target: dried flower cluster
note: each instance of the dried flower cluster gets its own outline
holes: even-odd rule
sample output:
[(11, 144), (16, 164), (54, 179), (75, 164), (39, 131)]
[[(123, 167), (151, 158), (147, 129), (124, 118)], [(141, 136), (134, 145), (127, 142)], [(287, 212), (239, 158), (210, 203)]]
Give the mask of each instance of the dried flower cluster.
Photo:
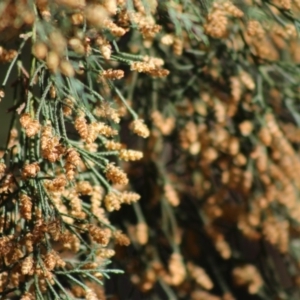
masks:
[[(126, 67), (133, 62), (117, 49), (117, 40), (128, 32), (134, 23), (139, 25), (141, 37), (154, 38), (161, 28), (151, 19), (147, 18), (144, 12), (134, 14), (120, 1), (57, 1), (24, 0), (12, 2), (7, 0), (0, 7), (1, 22), (0, 30), (2, 43), (14, 38), (20, 42), (20, 49), (6, 49), (4, 45), (0, 47), (0, 63), (10, 63), (3, 86), (7, 88), (7, 81), (15, 64), (18, 69), (18, 78), (12, 86), (16, 92), (14, 107), (9, 111), (15, 114), (4, 157), (1, 153), (0, 176), (0, 196), (1, 200), (0, 223), (0, 253), (2, 258), (0, 266), (1, 298), (40, 299), (54, 299), (81, 297), (88, 299), (98, 299), (100, 290), (97, 286), (110, 271), (106, 271), (105, 264), (115, 253), (111, 248), (115, 245), (128, 246), (130, 242), (127, 236), (110, 223), (106, 213), (120, 208), (120, 204), (135, 204), (140, 198), (139, 194), (127, 190), (117, 191), (112, 184), (128, 185), (128, 175), (113, 163), (119, 158), (125, 162), (139, 160), (144, 156), (141, 151), (129, 149), (118, 140), (122, 138), (119, 131), (121, 118), (127, 114), (133, 123), (132, 131), (146, 138), (149, 134), (149, 129), (131, 108), (119, 87), (113, 85), (113, 80), (124, 78)], [(161, 68), (163, 61), (148, 56), (136, 58), (136, 63), (149, 63), (152, 67), (147, 73), (154, 77), (167, 75), (168, 71)], [(31, 69), (27, 70), (23, 60), (22, 50), (32, 45)], [(5, 97), (5, 91), (1, 89), (1, 99)], [(10, 29), (12, 36), (3, 36)], [(126, 24), (121, 20), (128, 16)]]
[[(6, 146), (1, 145), (0, 172), (0, 298), (29, 300), (54, 299), (105, 299), (105, 279), (119, 272), (105, 267), (112, 260), (126, 272), (126, 278), (139, 289), (143, 298), (164, 299), (227, 300), (244, 299), (253, 294), (259, 299), (300, 299), (298, 288), (300, 272), (299, 242), (300, 142), (299, 82), (300, 40), (297, 34), (300, 14), (300, 2), (287, 0), (250, 1), (204, 0), (169, 1), (123, 0), (4, 0), (0, 5), (0, 66), (6, 71), (0, 92), (0, 101), (10, 100), (8, 112), (13, 116)], [(32, 57), (25, 57), (26, 51), (31, 49)]]
[[(142, 74), (128, 81), (138, 99), (133, 98), (131, 108), (140, 112), (149, 128), (148, 141), (144, 142), (143, 160), (129, 171), (130, 182), (142, 196), (131, 218), (136, 218), (138, 223), (129, 225), (127, 229), (137, 252), (146, 256), (138, 259), (134, 256), (126, 267), (132, 281), (143, 291), (157, 296), (155, 285), (160, 285), (169, 299), (246, 299), (248, 294), (256, 294), (258, 299), (299, 297), (296, 287), (291, 292), (283, 288), (285, 279), (292, 280), (299, 272), (299, 257), (296, 253), (296, 245), (299, 238), (299, 205), (298, 200), (299, 148), (298, 129), (299, 123), (298, 84), (299, 38), (296, 33), (300, 13), (298, 1), (221, 1), (170, 1), (158, 6), (162, 13), (159, 17), (161, 28), (157, 39), (139, 44), (131, 42), (130, 47), (134, 53), (143, 53), (150, 48), (153, 56), (161, 56), (170, 73), (165, 79), (160, 79), (149, 85)], [(155, 61), (131, 62), (131, 69), (143, 73), (149, 73)], [(134, 1), (135, 7), (142, 13), (148, 9), (145, 1)], [(107, 148), (118, 152), (126, 148), (120, 144), (107, 144)], [(137, 125), (131, 123), (131, 131), (143, 136)], [(115, 196), (115, 208), (120, 209), (122, 201)], [(275, 290), (270, 289), (270, 281), (281, 287)], [(288, 265), (284, 272), (279, 265), (288, 260)], [(282, 261), (277, 259), (278, 252), (285, 256)], [(277, 279), (271, 276), (272, 271), (280, 274)]]

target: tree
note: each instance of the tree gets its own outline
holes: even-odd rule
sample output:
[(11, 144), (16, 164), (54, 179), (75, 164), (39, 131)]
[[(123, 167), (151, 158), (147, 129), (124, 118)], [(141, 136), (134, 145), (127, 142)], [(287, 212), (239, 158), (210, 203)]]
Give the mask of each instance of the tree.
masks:
[[(106, 292), (127, 300), (137, 288), (140, 299), (298, 299), (299, 269), (298, 265), (300, 165), (299, 154), (299, 59), (299, 1), (283, 0), (204, 1), (190, 0), (167, 1), (119, 0), (8, 0), (1, 3), (0, 60), (5, 71), (0, 97), (10, 102), (8, 112), (12, 119), (7, 143), (3, 147), (0, 165), (0, 252), (1, 296), (8, 299), (105, 299)], [(110, 281), (124, 279), (121, 293), (110, 287)], [(107, 281), (106, 291), (101, 287)]]

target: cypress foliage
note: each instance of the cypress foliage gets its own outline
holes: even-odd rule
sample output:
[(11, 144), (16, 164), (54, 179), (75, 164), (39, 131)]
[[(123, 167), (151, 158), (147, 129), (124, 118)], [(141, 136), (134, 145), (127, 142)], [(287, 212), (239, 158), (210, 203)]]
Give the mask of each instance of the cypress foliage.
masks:
[(0, 145), (0, 299), (189, 299), (193, 300), (274, 299), (299, 300), (300, 269), (299, 243), (300, 233), (300, 159), (299, 154), (300, 136), (299, 77), (300, 49), (299, 29), (300, 0), (242, 0), (233, 2), (224, 0), (3, 0), (0, 4), (0, 59), (3, 75), (0, 92), (0, 105), (9, 104), (8, 113), (11, 119), (7, 140)]

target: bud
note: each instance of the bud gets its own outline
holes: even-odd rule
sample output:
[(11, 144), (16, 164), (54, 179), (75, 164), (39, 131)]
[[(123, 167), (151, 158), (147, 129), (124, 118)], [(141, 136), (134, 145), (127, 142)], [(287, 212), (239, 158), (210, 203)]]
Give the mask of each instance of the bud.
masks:
[(85, 49), (81, 41), (79, 41), (81, 40), (77, 38), (73, 38), (71, 39), (70, 39), (68, 43), (71, 48), (77, 53), (79, 54), (83, 54), (85, 53)]
[(55, 2), (61, 5), (67, 6), (67, 7), (75, 9), (79, 9), (84, 7), (86, 5), (85, 0), (55, 0)]
[(48, 68), (52, 73), (55, 73), (57, 71), (59, 64), (60, 59), (57, 53), (52, 51), (51, 50), (48, 54), (46, 61)]
[(89, 5), (86, 9), (85, 14), (86, 12), (86, 18), (88, 22), (92, 25), (99, 27), (102, 27), (104, 22), (104, 20), (106, 20), (108, 16), (107, 12), (103, 6), (99, 5)]
[(34, 44), (32, 48), (32, 52), (35, 57), (41, 60), (45, 59), (47, 55), (48, 51), (46, 44), (45, 44), (42, 42), (38, 42)]
[(74, 69), (72, 65), (69, 61), (63, 60), (62, 62), (61, 60), (60, 66), (60, 70), (62, 74), (68, 77), (74, 77), (75, 73)]
[(84, 19), (82, 14), (80, 13), (76, 13), (71, 16), (71, 21), (73, 25), (79, 25), (83, 24)]

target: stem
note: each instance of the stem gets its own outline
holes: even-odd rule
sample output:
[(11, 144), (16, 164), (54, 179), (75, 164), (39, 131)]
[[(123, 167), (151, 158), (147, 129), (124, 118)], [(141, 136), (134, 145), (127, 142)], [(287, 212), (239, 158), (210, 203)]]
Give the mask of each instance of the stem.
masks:
[(36, 295), (37, 293), (38, 299), (39, 299), (43, 300), (44, 298), (40, 290), (38, 283), (38, 276), (36, 275), (34, 275), (34, 280), (36, 291)]
[(15, 64), (18, 59), (18, 58), (21, 53), (21, 49), (22, 50), (27, 41), (30, 36), (30, 34), (28, 33), (21, 44), (18, 50), (18, 52), (17, 54), (10, 64), (10, 65), (7, 72), (6, 71), (6, 75), (2, 83), (2, 87), (6, 87), (5, 86), (9, 78), (11, 72)]
[(87, 290), (87, 286), (82, 283), (70, 275), (68, 273), (66, 276), (71, 280), (76, 283), (80, 286), (85, 290)]
[(161, 286), (166, 294), (169, 300), (174, 300), (178, 299), (172, 289), (166, 284), (165, 283), (160, 277), (158, 280), (158, 281)]
[(45, 99), (52, 85), (52, 83), (50, 80), (49, 82), (45, 89), (43, 94), (42, 95), (39, 106), (38, 107), (36, 115), (36, 118), (39, 119), (39, 116), (43, 105), (45, 101)]
[(75, 298), (70, 298), (68, 294), (66, 293), (65, 289), (56, 278), (53, 278), (55, 282), (59, 287), (62, 292), (64, 293), (68, 300), (70, 299), (71, 300)]
[(31, 79), (29, 85), (30, 87), (34, 85), (34, 82), (37, 75), (40, 70), (45, 66), (44, 63), (41, 63), (36, 69), (34, 73), (32, 74)]
[(135, 120), (138, 119), (138, 116), (132, 109), (128, 104), (127, 102), (117, 87), (113, 86), (113, 88), (117, 94), (120, 98), (122, 102), (127, 109)]

